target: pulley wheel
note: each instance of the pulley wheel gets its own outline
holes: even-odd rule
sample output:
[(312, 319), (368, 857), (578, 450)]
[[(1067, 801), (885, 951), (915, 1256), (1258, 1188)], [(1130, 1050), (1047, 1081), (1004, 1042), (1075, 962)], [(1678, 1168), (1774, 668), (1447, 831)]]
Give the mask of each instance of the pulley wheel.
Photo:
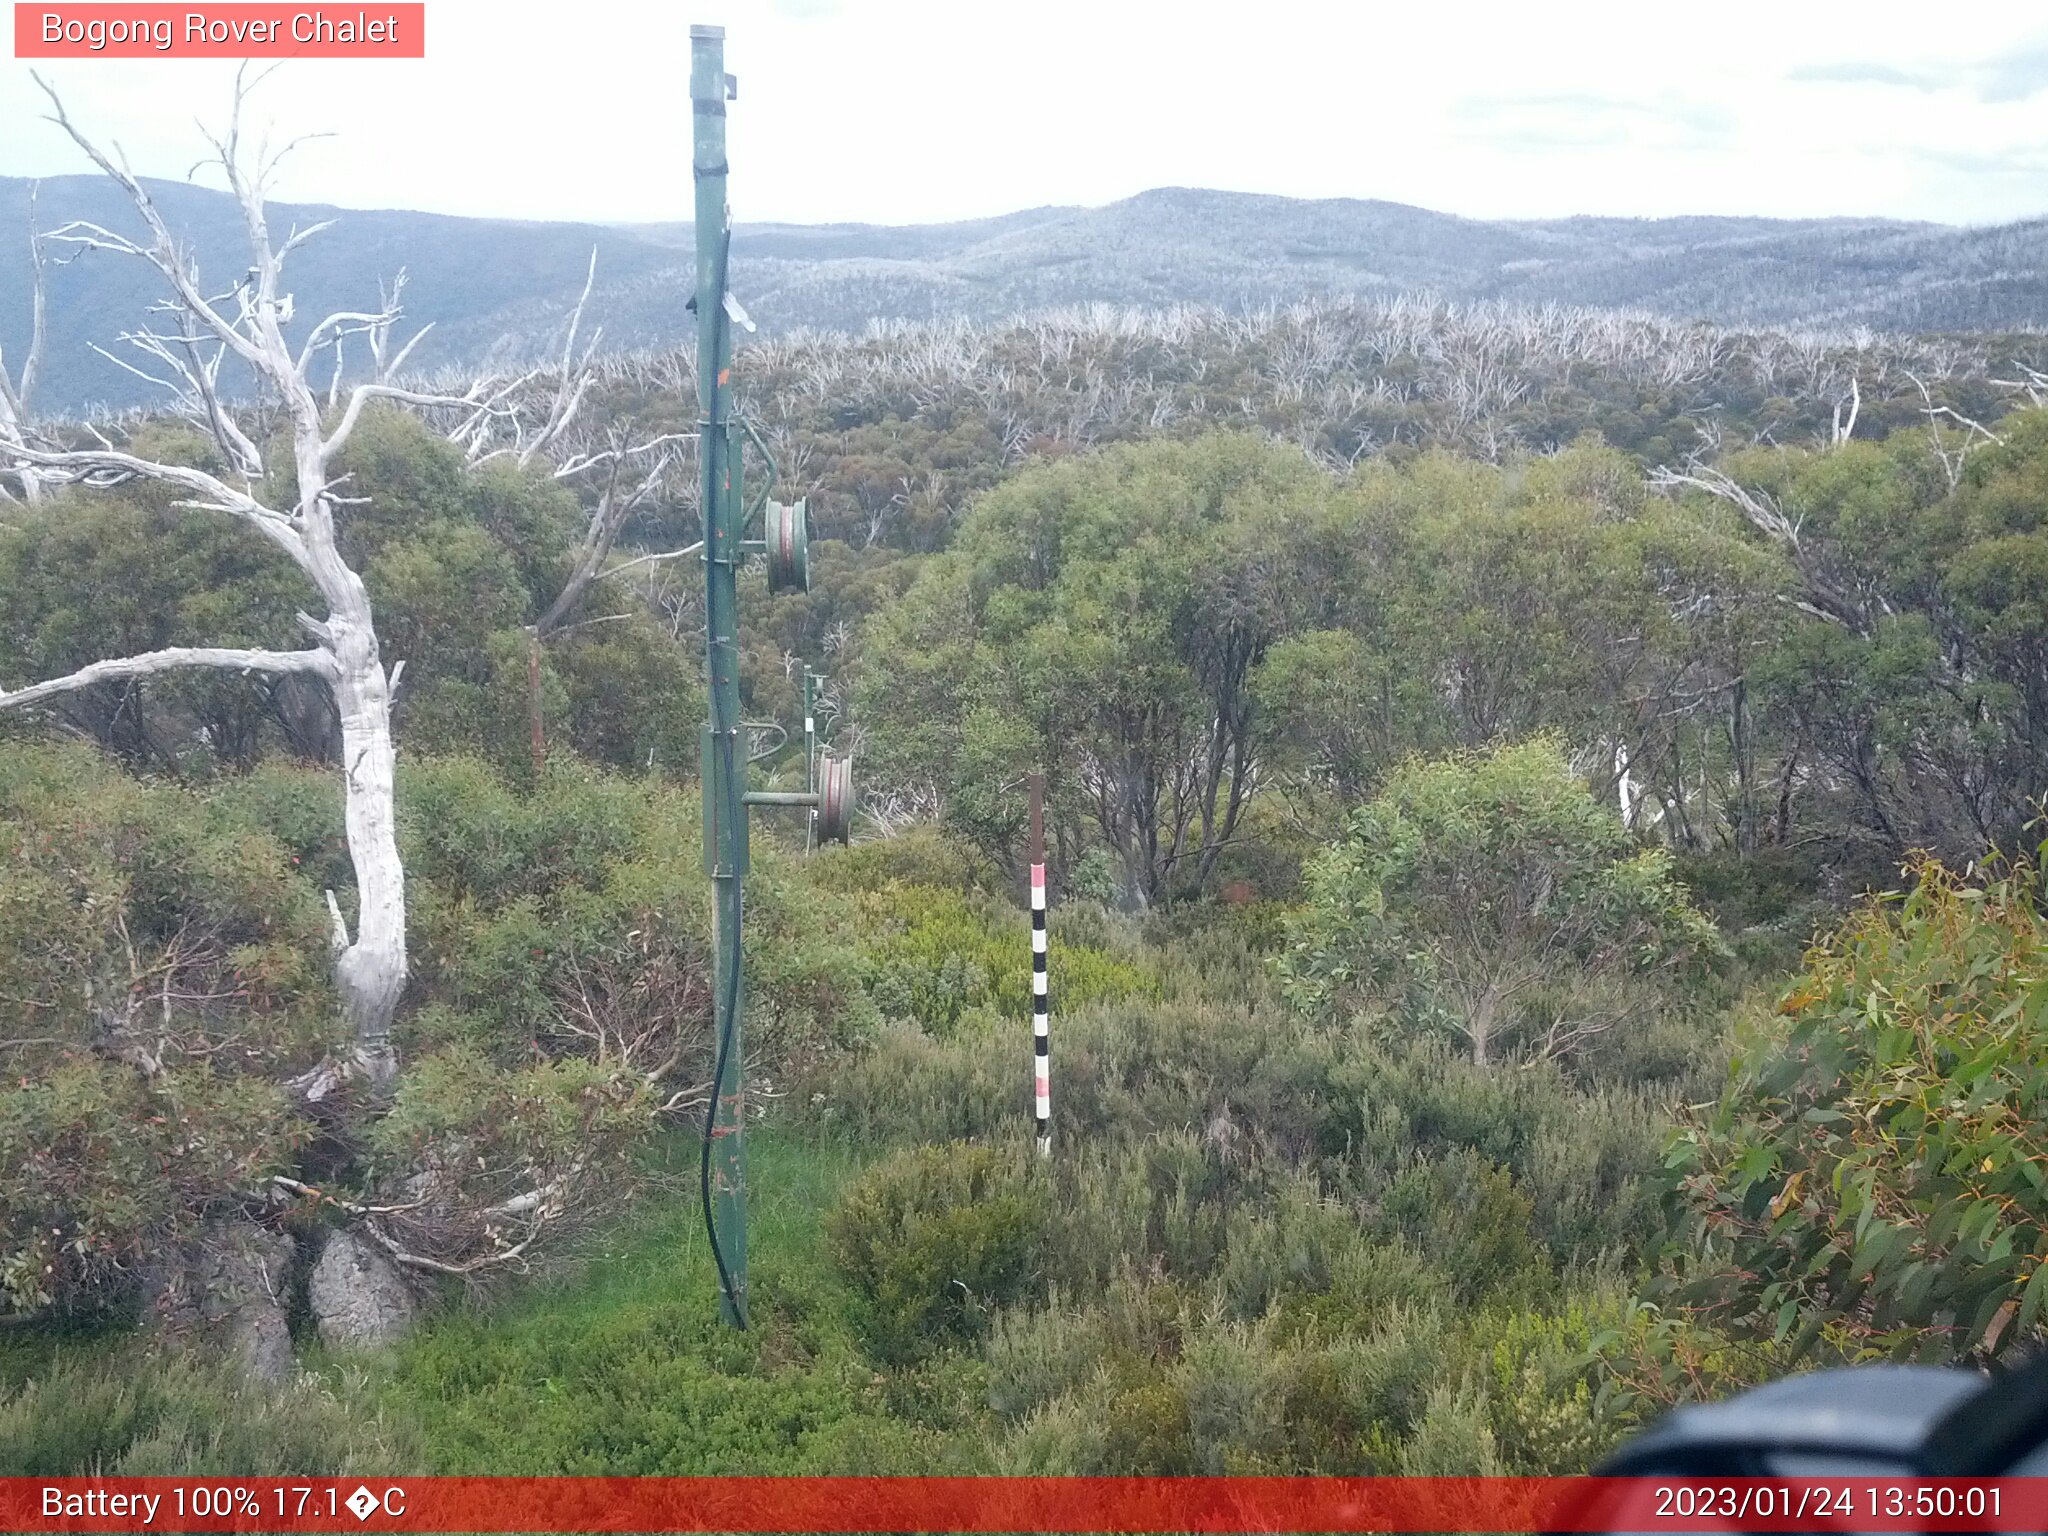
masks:
[(800, 499), (791, 504), (769, 501), (766, 506), (764, 531), (768, 564), (768, 585), (771, 593), (806, 592), (811, 588), (808, 554), (808, 525), (806, 503)]
[(828, 756), (822, 758), (819, 765), (818, 804), (816, 824), (817, 842), (836, 841), (844, 845), (849, 843), (853, 811), (853, 791), (849, 759)]

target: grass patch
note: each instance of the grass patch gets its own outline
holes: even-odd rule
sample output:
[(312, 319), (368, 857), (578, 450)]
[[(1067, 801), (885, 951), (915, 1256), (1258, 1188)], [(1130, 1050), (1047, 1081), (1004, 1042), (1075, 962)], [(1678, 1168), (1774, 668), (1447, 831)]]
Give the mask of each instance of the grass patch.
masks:
[(985, 1471), (985, 1394), (980, 1360), (949, 1355), (908, 1372), (882, 1373), (863, 1351), (824, 1237), (825, 1216), (861, 1164), (847, 1148), (755, 1131), (748, 1143), (752, 1328), (737, 1333), (719, 1322), (716, 1279), (695, 1193), (696, 1142), (680, 1134), (657, 1149), (656, 1162), (676, 1188), (590, 1241), (582, 1261), (546, 1280), (509, 1289), (488, 1304), (438, 1311), (396, 1349), (366, 1358), (307, 1354), (314, 1373), (278, 1393), (239, 1383), (228, 1373), (166, 1356), (126, 1327), (72, 1325), (0, 1334), (0, 1465), (47, 1475), (133, 1472), (649, 1475)]
[[(823, 1216), (858, 1164), (843, 1150), (757, 1132), (749, 1138), (751, 1329), (730, 1331), (718, 1320), (716, 1278), (693, 1190), (619, 1228), (574, 1276), (506, 1298), (494, 1307), (439, 1316), (392, 1353), (375, 1387), (380, 1401), (418, 1426), (432, 1473), (486, 1475), (679, 1475), (805, 1473), (904, 1473), (970, 1469), (979, 1435), (959, 1434), (980, 1411), (978, 1392), (950, 1379), (961, 1367), (941, 1367), (922, 1391), (879, 1373), (862, 1352), (823, 1240)], [(693, 1186), (694, 1146), (680, 1136), (666, 1153)]]
[(242, 1379), (238, 1368), (155, 1350), (148, 1339), (129, 1333), (68, 1340), (20, 1340), (0, 1362), (0, 1469), (17, 1476), (331, 1476), (403, 1471), (419, 1464), (420, 1452), (405, 1423), (368, 1400), (361, 1371), (336, 1371), (328, 1379), (307, 1375), (276, 1389)]

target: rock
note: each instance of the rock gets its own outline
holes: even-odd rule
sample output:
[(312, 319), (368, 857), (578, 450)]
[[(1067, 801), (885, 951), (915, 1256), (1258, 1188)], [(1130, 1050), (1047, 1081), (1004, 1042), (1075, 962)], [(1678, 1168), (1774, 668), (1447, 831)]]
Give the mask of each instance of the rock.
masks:
[(311, 1308), (321, 1340), (334, 1348), (375, 1347), (393, 1342), (407, 1332), (417, 1309), (413, 1294), (398, 1269), (379, 1249), (344, 1229), (331, 1233), (313, 1270), (309, 1290)]
[(166, 1338), (218, 1352), (237, 1361), (257, 1380), (280, 1382), (294, 1374), (295, 1364), (285, 1307), (297, 1250), (291, 1238), (239, 1217), (208, 1222), (195, 1238), (181, 1245), (146, 1270), (141, 1280), (146, 1315)]

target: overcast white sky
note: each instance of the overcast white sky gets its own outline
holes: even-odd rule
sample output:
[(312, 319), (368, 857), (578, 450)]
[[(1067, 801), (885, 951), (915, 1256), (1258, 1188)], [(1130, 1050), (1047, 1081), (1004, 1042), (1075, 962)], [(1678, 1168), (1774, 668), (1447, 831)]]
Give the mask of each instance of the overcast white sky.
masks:
[[(741, 93), (730, 118), (734, 214), (741, 220), (920, 222), (977, 216), (1050, 203), (1100, 204), (1158, 185), (1188, 185), (1304, 196), (1386, 198), (1468, 215), (1861, 214), (1979, 223), (2048, 214), (2048, 15), (2030, 2), (1719, 0), (1705, 7), (1540, 0), (696, 0), (429, 0), (426, 60), (289, 63), (257, 100), (281, 136), (331, 129), (338, 137), (301, 147), (272, 192), (277, 199), (545, 219), (652, 220), (688, 217), (688, 24), (722, 22)], [(201, 150), (194, 118), (220, 119), (232, 65), (177, 59), (45, 63), (76, 118), (148, 174), (183, 177)], [(79, 156), (40, 116), (25, 62), (0, 59), (0, 174), (47, 175), (82, 170)]]

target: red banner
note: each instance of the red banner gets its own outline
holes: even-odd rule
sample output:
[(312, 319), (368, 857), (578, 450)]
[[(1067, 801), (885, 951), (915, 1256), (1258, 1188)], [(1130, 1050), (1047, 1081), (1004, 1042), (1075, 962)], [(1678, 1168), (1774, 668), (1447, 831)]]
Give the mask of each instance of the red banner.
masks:
[(1790, 1479), (1272, 1478), (241, 1478), (45, 1479), (0, 1477), (0, 1529), (12, 1532), (1047, 1532), (1163, 1532), (2036, 1531), (2048, 1529), (2048, 1480)]
[(370, 8), (300, 6), (265, 3), (167, 4), (26, 3), (14, 5), (14, 53), (17, 58), (333, 57), (418, 58), (425, 57), (425, 3), (376, 3)]

